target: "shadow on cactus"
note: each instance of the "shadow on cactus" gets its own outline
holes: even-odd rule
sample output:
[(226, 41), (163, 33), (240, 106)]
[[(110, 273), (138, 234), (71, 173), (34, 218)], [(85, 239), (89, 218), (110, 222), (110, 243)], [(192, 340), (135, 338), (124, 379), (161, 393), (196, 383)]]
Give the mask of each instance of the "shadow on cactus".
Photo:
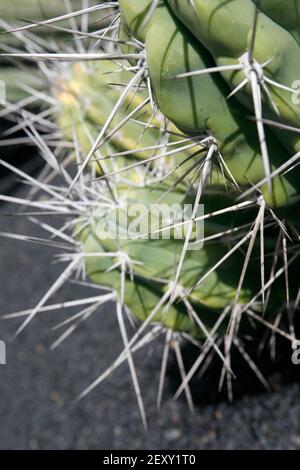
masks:
[[(26, 61), (48, 76), (50, 84), (39, 90), (25, 89), (40, 104), (33, 113), (22, 99), (22, 125), (45, 161), (45, 168), (36, 180), (6, 163), (1, 162), (35, 187), (26, 201), (2, 195), (0, 200), (26, 206), (31, 215), (37, 210), (40, 224), (57, 243), (65, 246), (58, 259), (66, 264), (60, 276), (32, 310), (8, 314), (5, 318), (24, 317), (16, 336), (41, 312), (57, 308), (48, 300), (71, 277), (101, 287), (100, 296), (67, 302), (63, 306), (67, 308), (75, 303), (83, 309), (61, 324), (66, 329), (53, 346), (59, 345), (106, 302), (114, 301), (124, 349), (109, 369), (101, 374), (78, 398), (84, 397), (124, 362), (128, 363), (143, 423), (147, 422), (139, 383), (134, 364), (134, 353), (158, 338), (165, 338), (161, 369), (158, 375), (158, 406), (161, 402), (169, 353), (174, 350), (181, 378), (175, 397), (184, 394), (192, 411), (193, 405), (189, 384), (195, 374), (204, 373), (214, 355), (220, 366), (219, 389), (226, 388), (229, 399), (233, 400), (232, 383), (238, 379), (239, 371), (232, 366), (231, 353), (233, 347), (264, 387), (269, 386), (246, 343), (256, 323), (265, 330), (260, 341), (274, 340), (278, 334), (294, 347), (297, 343), (294, 325), (300, 299), (298, 258), (299, 254), (299, 105), (296, 101), (295, 83), (300, 75), (299, 48), (296, 16), (291, 19), (278, 2), (239, 0), (229, 2), (120, 0), (45, 20), (10, 29), (6, 36), (27, 45), (27, 51), (10, 50), (1, 55), (5, 60)], [(38, 32), (46, 29), (70, 35), (52, 51), (30, 46), (28, 41), (40, 41)], [(198, 352), (194, 362), (187, 368), (182, 355), (182, 341), (192, 343)], [(88, 16), (91, 12), (105, 22), (90, 33)], [(7, 103), (5, 112), (16, 120), (16, 109)], [(60, 216), (60, 226), (51, 226), (50, 214)], [(128, 334), (128, 320), (136, 325), (133, 337)]]

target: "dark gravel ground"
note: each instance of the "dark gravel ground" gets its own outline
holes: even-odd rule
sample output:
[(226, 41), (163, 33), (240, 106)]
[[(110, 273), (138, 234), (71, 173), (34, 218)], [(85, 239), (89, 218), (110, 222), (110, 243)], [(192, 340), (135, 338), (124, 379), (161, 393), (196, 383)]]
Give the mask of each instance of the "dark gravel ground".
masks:
[[(149, 420), (149, 431), (146, 435), (142, 429), (127, 367), (123, 366), (84, 400), (75, 406), (71, 406), (72, 401), (93, 379), (111, 363), (121, 349), (120, 337), (112, 307), (110, 306), (94, 316), (54, 352), (48, 349), (58, 334), (50, 329), (64, 316), (62, 312), (40, 314), (17, 339), (7, 345), (7, 366), (0, 366), (0, 449), (216, 449), (300, 449), (300, 416), (299, 383), (278, 387), (278, 393), (265, 393), (250, 397), (244, 396), (233, 405), (222, 403), (198, 406), (195, 417), (189, 414), (184, 400), (176, 402), (171, 401), (173, 382), (169, 376), (164, 405), (158, 413), (155, 408), (155, 398), (162, 345), (156, 344), (137, 356), (136, 361)], [(0, 314), (34, 306), (61, 268), (51, 264), (52, 250), (7, 239), (0, 239)], [(3, 204), (0, 208), (0, 230), (30, 234), (34, 231), (22, 217), (2, 217), (8, 208)], [(62, 300), (68, 300), (81, 295), (90, 295), (90, 291), (68, 284), (58, 297)], [(0, 322), (0, 338), (7, 340), (17, 327), (19, 322)]]

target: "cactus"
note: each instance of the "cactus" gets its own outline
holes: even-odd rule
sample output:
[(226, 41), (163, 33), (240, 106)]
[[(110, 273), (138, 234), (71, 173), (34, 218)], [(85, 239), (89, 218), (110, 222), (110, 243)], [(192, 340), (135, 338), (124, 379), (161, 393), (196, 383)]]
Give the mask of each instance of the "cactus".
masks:
[[(102, 5), (103, 10), (115, 8), (111, 27), (103, 31), (98, 52), (62, 53), (37, 52), (5, 54), (5, 58), (54, 61), (51, 91), (56, 103), (54, 115), (62, 140), (65, 158), (55, 159), (56, 154), (34, 136), (51, 170), (35, 185), (49, 195), (49, 201), (26, 200), (27, 205), (66, 216), (66, 223), (61, 230), (46, 227), (57, 237), (70, 243), (74, 253), (63, 254), (61, 260), (69, 263), (60, 277), (31, 312), (12, 314), (5, 317), (26, 316), (17, 334), (40, 312), (50, 307), (45, 305), (52, 294), (77, 270), (105, 289), (105, 293), (92, 302), (92, 306), (69, 320), (72, 324), (54, 345), (63, 340), (102, 303), (113, 299), (125, 349), (112, 366), (111, 371), (127, 359), (144, 424), (146, 420), (132, 355), (135, 351), (163, 333), (166, 340), (159, 385), (158, 404), (161, 400), (167, 355), (172, 342), (183, 379), (176, 396), (184, 392), (192, 408), (189, 381), (215, 352), (223, 363), (221, 386), (226, 380), (230, 399), (234, 374), (231, 368), (231, 347), (237, 348), (262, 383), (268, 385), (244, 347), (242, 334), (251, 335), (251, 322), (257, 322), (294, 343), (295, 337), (293, 318), (300, 301), (298, 282), (300, 177), (299, 172), (299, 106), (295, 101), (293, 83), (300, 77), (298, 17), (282, 9), (280, 2), (240, 0), (224, 1), (121, 0)], [(199, 357), (190, 371), (185, 371), (179, 344), (183, 338), (202, 347)], [(140, 324), (130, 340), (124, 316), (126, 312)], [(82, 398), (106, 377), (105, 373), (83, 392)], [(289, 330), (279, 323), (283, 312), (287, 313)], [(60, 189), (50, 183), (57, 173), (62, 181)], [(155, 211), (162, 202), (167, 209), (165, 216)], [(194, 230), (204, 221), (205, 232)], [(21, 27), (18, 31), (35, 27), (34, 23)], [(69, 167), (76, 164), (75, 173)]]
[[(80, 16), (49, 24), (45, 27), (40, 27), (36, 28), (35, 32), (21, 33), (16, 31), (11, 34), (1, 34), (0, 47), (1, 52), (41, 51), (46, 49), (50, 51), (67, 50), (69, 47), (68, 42), (72, 41), (71, 34), (72, 28), (85, 29), (89, 29), (88, 34), (95, 32), (105, 25), (105, 20), (100, 21), (98, 11), (91, 11), (89, 15)], [(59, 17), (66, 14), (65, 8), (68, 2), (65, 4), (59, 0), (53, 0), (49, 2), (45, 0), (26, 0), (26, 2), (19, 0), (2, 0), (0, 8), (0, 31), (3, 33), (7, 30), (13, 29), (16, 25), (25, 20), (31, 20), (34, 18), (35, 22), (40, 23), (50, 18)], [(26, 97), (25, 86), (29, 86), (39, 91), (47, 90), (49, 77), (42, 73), (33, 72), (31, 67), (29, 67), (2, 56), (0, 60), (0, 80), (5, 82), (7, 86), (6, 95), (6, 101), (15, 103)], [(72, 0), (69, 4), (69, 12), (80, 10), (85, 4), (80, 0)], [(97, 6), (98, 2), (89, 0), (89, 8)], [(87, 31), (82, 31), (83, 38)]]

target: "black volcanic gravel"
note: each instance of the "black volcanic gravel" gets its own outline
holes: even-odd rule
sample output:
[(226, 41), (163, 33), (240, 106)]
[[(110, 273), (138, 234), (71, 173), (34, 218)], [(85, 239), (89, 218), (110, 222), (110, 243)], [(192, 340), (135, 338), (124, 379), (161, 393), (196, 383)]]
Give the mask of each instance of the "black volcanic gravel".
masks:
[[(161, 411), (156, 412), (155, 399), (162, 345), (157, 343), (136, 357), (136, 365), (138, 370), (149, 420), (149, 434), (143, 432), (127, 366), (122, 366), (104, 383), (76, 406), (70, 406), (77, 395), (112, 362), (122, 348), (120, 337), (112, 305), (95, 315), (57, 349), (51, 352), (49, 348), (60, 332), (50, 329), (67, 315), (63, 312), (45, 313), (34, 319), (18, 338), (7, 344), (7, 366), (0, 366), (0, 449), (237, 449), (300, 449), (300, 387), (298, 383), (278, 387), (277, 393), (261, 393), (255, 396), (244, 396), (232, 405), (225, 402), (198, 406), (195, 416), (190, 415), (184, 400), (173, 402), (171, 396), (173, 379), (168, 378), (165, 399)], [(2, 238), (0, 244), (0, 314), (35, 306), (61, 268), (58, 264), (51, 264), (53, 249)], [(30, 234), (37, 232), (24, 218), (0, 216), (0, 231)], [(68, 284), (58, 296), (59, 300), (69, 300), (76, 297), (93, 295), (90, 290)], [(0, 322), (0, 338), (7, 340), (21, 322), (15, 321)], [(2, 215), (8, 211), (8, 207), (3, 204), (0, 208)]]

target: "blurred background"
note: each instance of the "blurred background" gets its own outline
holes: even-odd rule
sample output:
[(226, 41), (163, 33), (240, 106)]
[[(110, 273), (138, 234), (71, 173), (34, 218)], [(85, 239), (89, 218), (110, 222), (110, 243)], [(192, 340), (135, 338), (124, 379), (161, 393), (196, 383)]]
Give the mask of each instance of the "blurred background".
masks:
[[(123, 348), (112, 305), (108, 305), (93, 316), (55, 350), (49, 349), (60, 333), (52, 329), (70, 313), (63, 310), (40, 314), (14, 341), (9, 340), (20, 324), (20, 320), (0, 320), (0, 339), (7, 342), (7, 365), (0, 365), (0, 449), (300, 449), (300, 366), (293, 366), (290, 359), (291, 351), (287, 344), (279, 342), (276, 360), (272, 362), (266, 352), (262, 353), (258, 364), (271, 385), (271, 391), (265, 392), (250, 371), (238, 363), (239, 376), (235, 388), (235, 402), (229, 405), (225, 395), (217, 393), (218, 379), (220, 372), (219, 363), (214, 364), (201, 380), (196, 377), (192, 382), (192, 391), (196, 406), (195, 415), (190, 414), (184, 396), (177, 401), (171, 399), (181, 381), (174, 356), (170, 355), (166, 385), (161, 410), (156, 410), (156, 399), (163, 344), (156, 342), (136, 355), (136, 363), (149, 423), (148, 434), (143, 430), (127, 365), (123, 365), (81, 402), (74, 405), (75, 397), (112, 363)], [(59, 274), (61, 268), (53, 263), (53, 248), (1, 237), (0, 242), (0, 315), (34, 307)], [(16, 113), (14, 118), (1, 108), (0, 113), (0, 157), (33, 176), (42, 169), (43, 161), (31, 145), (27, 145), (28, 137), (22, 126), (24, 115)], [(0, 29), (7, 29), (7, 25), (20, 23), (34, 17), (37, 21), (66, 12), (65, 8), (75, 8), (98, 3), (82, 0), (66, 2), (29, 0), (0, 0)], [(7, 101), (12, 105), (24, 99), (25, 87), (44, 88), (38, 74), (26, 64), (21, 65), (3, 59), (0, 63), (0, 77), (7, 85)], [(39, 229), (20, 214), (19, 208), (12, 214), (12, 206), (0, 201), (0, 232), (39, 236)], [(16, 176), (1, 168), (0, 173), (0, 193), (23, 198), (27, 191)], [(90, 288), (67, 283), (52, 301), (61, 302), (94, 295)], [(22, 41), (12, 35), (1, 35), (0, 42), (1, 51), (20, 50)], [(50, 49), (65, 40), (63, 32), (44, 31), (39, 33)], [(192, 364), (196, 353), (190, 346), (183, 349), (186, 368)], [(99, 27), (97, 18), (92, 15), (90, 21), (92, 26)], [(18, 132), (12, 137), (10, 129), (17, 124)], [(12, 138), (17, 139), (13, 145), (7, 145)], [(254, 351), (259, 345), (252, 344)]]

